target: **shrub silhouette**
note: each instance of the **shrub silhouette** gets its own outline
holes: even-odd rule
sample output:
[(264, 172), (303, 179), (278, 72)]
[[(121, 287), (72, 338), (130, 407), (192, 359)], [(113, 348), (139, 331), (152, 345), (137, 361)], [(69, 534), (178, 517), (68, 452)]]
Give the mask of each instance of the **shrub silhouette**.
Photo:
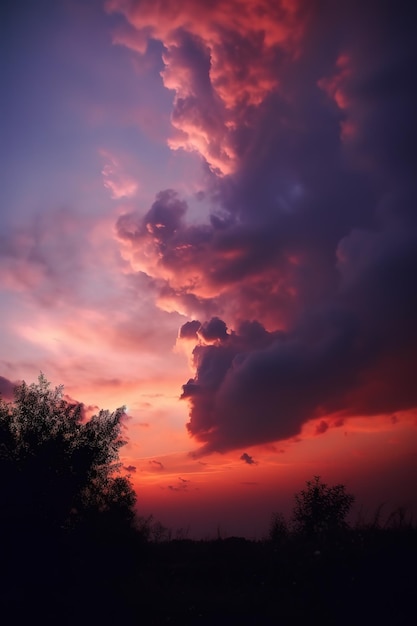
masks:
[(269, 533), (269, 540), (273, 542), (277, 546), (281, 546), (285, 545), (289, 538), (290, 532), (287, 522), (284, 516), (280, 513), (273, 513), (270, 524)]
[(7, 403), (0, 398), (0, 465), (1, 485), (0, 490), (1, 506), (0, 521), (3, 532), (22, 533), (52, 533), (96, 523), (99, 518), (103, 524), (111, 523), (112, 527), (131, 524), (134, 516), (133, 508), (136, 498), (129, 479), (120, 475), (119, 450), (125, 443), (121, 437), (122, 417), (125, 409), (120, 408), (113, 412), (101, 411), (87, 421), (83, 420), (83, 405), (69, 403), (64, 399), (62, 385), (53, 389), (42, 373), (37, 382), (28, 386), (24, 381), (16, 387), (14, 393), (14, 402)]
[(347, 528), (346, 518), (354, 501), (354, 496), (346, 491), (345, 486), (340, 484), (330, 487), (321, 481), (320, 476), (315, 476), (313, 480), (306, 483), (307, 488), (295, 494), (295, 506), (293, 512), (293, 518), (294, 530), (309, 538), (318, 537), (326, 537), (339, 533)]

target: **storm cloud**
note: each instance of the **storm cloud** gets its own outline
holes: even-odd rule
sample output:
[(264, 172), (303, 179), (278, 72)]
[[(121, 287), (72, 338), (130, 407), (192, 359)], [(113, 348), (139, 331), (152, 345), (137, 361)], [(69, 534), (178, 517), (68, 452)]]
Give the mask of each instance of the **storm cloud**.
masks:
[(341, 2), (334, 6), (317, 2), (212, 2), (207, 9), (190, 2), (168, 2), (165, 16), (155, 4), (140, 0), (127, 3), (113, 0), (108, 9), (122, 12), (133, 27), (164, 44), (162, 81), (174, 92), (171, 147), (197, 151), (206, 167), (205, 199), (212, 209), (202, 220), (190, 219), (191, 207), (174, 189), (160, 191), (149, 210), (137, 209), (118, 217), (117, 234), (133, 272), (144, 272), (153, 279), (161, 306), (184, 313), (191, 319), (180, 328), (179, 338), (196, 341), (193, 356), (195, 374), (184, 384), (182, 396), (190, 405), (189, 433), (202, 445), (197, 454), (225, 451), (295, 437), (309, 420), (318, 419), (316, 433), (325, 435), (332, 417), (385, 414), (416, 408), (417, 288), (417, 236), (416, 131), (417, 87), (411, 77), (417, 58), (410, 17), (391, 2)]

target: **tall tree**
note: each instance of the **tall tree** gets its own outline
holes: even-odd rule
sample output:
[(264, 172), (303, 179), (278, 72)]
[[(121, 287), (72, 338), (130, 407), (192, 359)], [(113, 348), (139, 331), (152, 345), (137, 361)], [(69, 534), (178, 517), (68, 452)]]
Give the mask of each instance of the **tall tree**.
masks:
[(119, 450), (125, 443), (121, 435), (124, 407), (113, 412), (102, 411), (88, 420), (83, 419), (83, 404), (65, 401), (62, 385), (53, 389), (42, 373), (37, 382), (29, 385), (23, 382), (15, 387), (13, 402), (6, 402), (0, 398), (0, 522), (4, 530), (16, 532), (33, 530), (51, 532), (104, 520), (118, 526), (130, 524), (134, 516), (135, 493), (128, 478), (120, 474)]

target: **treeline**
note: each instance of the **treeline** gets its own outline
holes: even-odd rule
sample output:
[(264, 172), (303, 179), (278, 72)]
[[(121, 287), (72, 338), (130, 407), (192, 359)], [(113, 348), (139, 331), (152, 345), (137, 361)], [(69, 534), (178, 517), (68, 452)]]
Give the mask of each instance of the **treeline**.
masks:
[(343, 485), (328, 486), (317, 475), (295, 496), (293, 513), (288, 520), (279, 513), (273, 514), (266, 537), (258, 542), (235, 537), (208, 541), (190, 541), (184, 532), (173, 533), (153, 518), (139, 518), (134, 512), (136, 497), (129, 479), (120, 474), (119, 450), (124, 443), (122, 436), (123, 408), (111, 413), (104, 411), (86, 421), (82, 405), (67, 403), (61, 386), (53, 390), (42, 374), (37, 384), (16, 386), (14, 403), (0, 400), (0, 531), (1, 553), (0, 620), (9, 625), (40, 621), (44, 624), (191, 624), (232, 624), (261, 626), (268, 624), (409, 624), (414, 610), (416, 584), (417, 526), (409, 513), (400, 508), (383, 520), (379, 510), (371, 520), (348, 524), (347, 519), (355, 498)]

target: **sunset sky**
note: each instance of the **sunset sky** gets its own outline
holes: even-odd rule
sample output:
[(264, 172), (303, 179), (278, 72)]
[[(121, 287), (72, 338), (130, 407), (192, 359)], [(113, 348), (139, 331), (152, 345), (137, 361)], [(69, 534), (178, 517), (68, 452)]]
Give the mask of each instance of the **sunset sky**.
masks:
[(139, 513), (153, 515), (168, 527), (190, 529), (191, 536), (215, 536), (217, 532), (262, 537), (273, 511), (290, 512), (293, 494), (316, 474), (329, 484), (343, 482), (356, 496), (356, 512), (372, 516), (377, 506), (417, 508), (417, 102), (415, 21), (404, 6), (387, 0), (71, 0), (7, 1), (3, 22), (1, 123), (0, 336), (0, 390), (7, 399), (16, 381), (35, 382), (40, 372), (91, 411), (126, 405), (124, 464), (137, 490)]

